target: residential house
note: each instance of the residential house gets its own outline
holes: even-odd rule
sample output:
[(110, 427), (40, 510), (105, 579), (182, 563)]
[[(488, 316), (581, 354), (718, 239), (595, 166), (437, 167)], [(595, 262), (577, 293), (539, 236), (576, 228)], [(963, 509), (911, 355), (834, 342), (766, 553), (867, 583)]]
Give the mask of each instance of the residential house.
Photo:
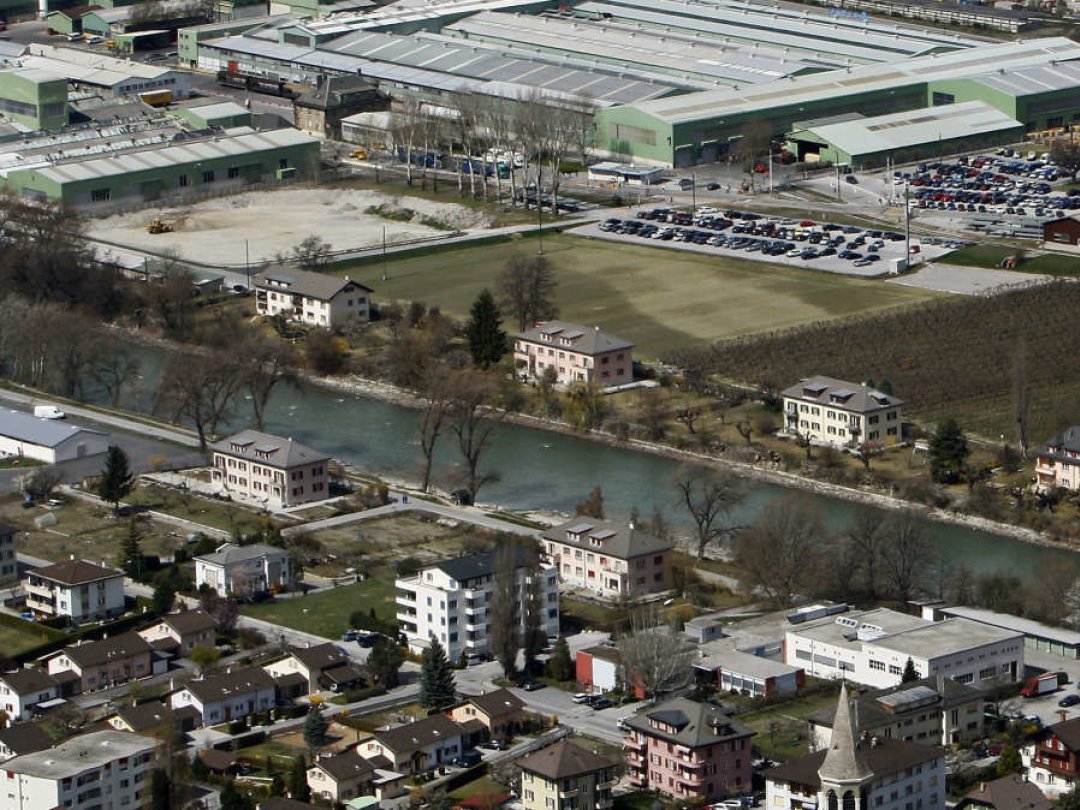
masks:
[(160, 700), (151, 700), (141, 703), (132, 703), (123, 705), (112, 715), (106, 718), (106, 722), (116, 730), (137, 733), (153, 733), (162, 729), (165, 723), (173, 724), (182, 731), (189, 731), (197, 727), (200, 718), (197, 710), (191, 706), (182, 707), (174, 711)]
[(258, 315), (270, 317), (279, 316), (308, 325), (330, 329), (339, 327), (349, 322), (367, 322), (370, 318), (370, 297), (373, 290), (349, 278), (291, 268), (278, 267), (265, 271), (255, 278), (256, 311)]
[(797, 624), (786, 631), (784, 646), (784, 663), (805, 668), (808, 675), (821, 678), (840, 679), (879, 688), (900, 685), (909, 658), (921, 677), (934, 677), (941, 674), (965, 684), (996, 686), (1018, 681), (1024, 673), (1024, 633), (959, 618), (936, 622), (885, 608), (850, 612)]
[(514, 361), (518, 374), (525, 380), (539, 380), (548, 375), (557, 384), (587, 383), (604, 387), (624, 385), (633, 382), (633, 344), (602, 331), (597, 327), (590, 327), (554, 320), (540, 323), (514, 337)]
[(1037, 786), (1024, 777), (1014, 774), (986, 782), (981, 782), (955, 805), (955, 810), (1053, 810), (1055, 804), (1043, 794)]
[(325, 76), (320, 86), (303, 94), (294, 101), (294, 117), (297, 128), (310, 134), (341, 141), (342, 119), (358, 113), (389, 110), (389, 98), (377, 90), (374, 84), (361, 76)]
[(734, 718), (723, 706), (676, 698), (647, 709), (624, 721), (625, 735), (623, 743), (629, 783), (638, 789), (654, 790), (680, 801), (710, 801), (743, 793), (751, 789), (751, 738), (755, 732)]
[(787, 810), (812, 806), (830, 810), (845, 808), (849, 810), (944, 810), (946, 797), (945, 752), (943, 748), (902, 741), (859, 737), (853, 718), (854, 711), (844, 688), (840, 692), (831, 741), (829, 747), (765, 771), (766, 789), (766, 807)]
[(281, 548), (260, 544), (241, 546), (226, 542), (213, 553), (195, 557), (196, 568), (195, 577), (196, 587), (206, 585), (221, 596), (236, 596), (240, 598), (252, 598), (259, 595), (290, 590), (295, 586), (295, 573), (289, 552)]
[(193, 647), (198, 645), (212, 647), (216, 644), (216, 620), (201, 608), (167, 614), (154, 624), (137, 632), (141, 637), (157, 649), (165, 649), (176, 652), (179, 657), (187, 657)]
[(95, 641), (85, 641), (66, 647), (48, 659), (47, 664), (49, 674), (59, 677), (67, 673), (72, 673), (75, 691), (87, 692), (106, 688), (153, 675), (152, 647), (136, 632), (126, 632), (113, 637)]
[(805, 439), (812, 443), (840, 448), (868, 444), (879, 447), (894, 444), (902, 440), (902, 400), (867, 386), (822, 376), (816, 376), (805, 379), (782, 392), (784, 428), (787, 432)]
[(292, 648), (285, 657), (265, 665), (262, 668), (275, 679), (293, 675), (298, 675), (304, 679), (306, 692), (317, 692), (321, 687), (325, 673), (347, 667), (350, 671), (350, 681), (355, 677), (356, 669), (350, 666), (349, 656), (335, 644), (325, 643), (305, 648)]
[(618, 780), (617, 768), (619, 763), (609, 758), (590, 751), (566, 739), (524, 756), (517, 763), (521, 770), (521, 793), (524, 810), (608, 810), (613, 807), (612, 789)]
[(1040, 489), (1062, 488), (1072, 491), (1080, 490), (1080, 425), (1069, 427), (1049, 440), (1036, 451), (1035, 473), (1036, 477), (1036, 486)]
[(0, 674), (0, 707), (8, 717), (8, 724), (18, 721), (29, 720), (37, 711), (40, 704), (56, 699), (59, 695), (59, 686), (55, 679), (45, 671), (33, 668), (25, 668), (16, 671)]
[(357, 749), (367, 760), (383, 756), (389, 763), (387, 767), (401, 774), (410, 775), (423, 773), (453, 760), (465, 750), (464, 738), (483, 727), (479, 722), (473, 721), (468, 724), (460, 724), (443, 714), (436, 714), (401, 726), (378, 731), (372, 736), (358, 745)]
[(5, 810), (45, 810), (60, 807), (81, 810), (141, 807), (149, 796), (150, 776), (155, 764), (159, 741), (153, 738), (109, 729), (79, 735), (68, 739), (51, 748), (15, 757), (4, 762), (0, 774), (0, 792)]
[[(432, 638), (438, 639), (452, 662), (462, 655), (488, 655), (489, 604), (492, 598), (495, 552), (485, 552), (441, 562), (423, 569), (417, 575), (396, 579), (397, 620), (410, 648), (416, 653), (426, 649)], [(544, 613), (544, 630), (550, 637), (559, 634), (559, 599), (556, 568), (534, 562), (524, 550), (519, 550), (515, 571), (515, 591), (524, 602), (531, 587), (539, 587)], [(522, 627), (525, 619), (524, 611), (520, 611)]]
[(38, 723), (30, 722), (23, 722), (0, 730), (0, 763), (13, 757), (36, 752), (50, 748), (53, 744), (52, 738)]
[(335, 754), (320, 755), (307, 770), (307, 781), (313, 798), (326, 800), (335, 805), (346, 803), (358, 797), (372, 796), (380, 802), (399, 797), (406, 793), (405, 776), (389, 769), (389, 762), (382, 757), (366, 758), (360, 754), (358, 748), (354, 747)]
[(0, 408), (0, 458), (19, 458), (24, 457), (51, 464), (96, 456), (106, 452), (109, 445), (109, 435), (103, 432), (66, 423), (61, 420), (49, 420), (36, 417), (26, 412)]
[(583, 588), (604, 599), (635, 597), (670, 590), (671, 584), (668, 560), (672, 546), (670, 542), (640, 529), (632, 523), (617, 523), (613, 521), (580, 517), (546, 530), (540, 536), (540, 547), (545, 561), (556, 567), (562, 583), (571, 588)]
[(192, 681), (171, 695), (170, 704), (176, 711), (188, 706), (193, 707), (198, 711), (201, 725), (211, 725), (248, 716), (256, 712), (272, 709), (276, 704), (275, 683), (272, 677), (260, 667), (250, 666)]
[[(984, 731), (983, 705), (985, 699), (982, 690), (941, 675), (884, 689), (870, 691), (853, 698), (856, 708), (855, 716), (858, 734), (883, 740), (893, 739), (930, 745), (944, 746), (981, 739)], [(828, 746), (832, 733), (834, 710), (826, 708), (811, 714), (808, 719), (810, 729), (809, 742), (812, 752)]]
[(211, 445), (213, 482), (221, 487), (223, 493), (238, 500), (258, 505), (274, 511), (309, 502), (324, 500), (329, 496), (329, 456), (290, 438), (285, 438), (253, 430), (246, 430)]
[(508, 689), (501, 688), (480, 695), (466, 696), (464, 701), (448, 710), (447, 714), (454, 720), (462, 724), (477, 720), (484, 725), (486, 738), (494, 740), (509, 740), (522, 729), (524, 718), (524, 702)]
[(1071, 791), (1076, 786), (1080, 754), (1080, 718), (1073, 718), (1040, 729), (1034, 737), (1021, 748), (1021, 758), (1029, 779), (1048, 797), (1053, 799)]
[(17, 531), (15, 527), (5, 524), (0, 524), (0, 587), (18, 580), (18, 568), (16, 558), (16, 547), (15, 538)]
[(27, 596), (26, 607), (38, 618), (68, 617), (76, 624), (122, 615), (126, 607), (123, 586), (124, 572), (80, 560), (72, 560), (29, 570), (25, 576), (24, 585)]

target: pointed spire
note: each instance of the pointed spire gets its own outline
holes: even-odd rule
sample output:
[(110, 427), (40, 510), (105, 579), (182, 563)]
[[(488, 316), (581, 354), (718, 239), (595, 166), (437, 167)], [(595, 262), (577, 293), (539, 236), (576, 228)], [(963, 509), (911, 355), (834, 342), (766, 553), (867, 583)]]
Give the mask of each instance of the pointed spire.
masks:
[(864, 754), (858, 742), (858, 732), (846, 686), (842, 686), (833, 723), (830, 746), (818, 773), (822, 782), (839, 783), (863, 782), (874, 774), (866, 763)]

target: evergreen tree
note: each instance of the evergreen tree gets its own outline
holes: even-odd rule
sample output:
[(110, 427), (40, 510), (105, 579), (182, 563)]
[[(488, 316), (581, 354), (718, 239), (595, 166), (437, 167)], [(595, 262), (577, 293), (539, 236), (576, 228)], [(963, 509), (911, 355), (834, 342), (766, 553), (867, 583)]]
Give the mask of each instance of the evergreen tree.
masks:
[(175, 589), (170, 579), (166, 578), (162, 578), (155, 587), (152, 597), (152, 609), (158, 615), (165, 615), (171, 610), (175, 601), (176, 593)]
[(302, 802), (309, 802), (311, 794), (307, 779), (307, 769), (305, 758), (301, 755), (294, 760), (292, 768), (289, 774), (287, 785), (288, 795), (291, 799)]
[(1003, 777), (1018, 773), (1022, 770), (1022, 762), (1020, 753), (1016, 747), (1012, 746), (1005, 746), (1000, 755), (997, 765), (997, 772), (999, 777)]
[(132, 519), (128, 525), (128, 530), (122, 542), (118, 558), (118, 565), (131, 579), (140, 580), (143, 567), (143, 554), (141, 546), (141, 532), (136, 520)]
[(171, 782), (166, 772), (162, 768), (157, 768), (152, 771), (150, 810), (169, 810), (170, 806), (171, 792)]
[(920, 677), (912, 658), (909, 655), (902, 676), (901, 683), (908, 683), (918, 681)]
[(322, 713), (320, 706), (314, 706), (308, 711), (303, 727), (303, 735), (305, 742), (311, 751), (316, 751), (327, 743), (328, 722)]
[(397, 685), (399, 671), (405, 660), (405, 655), (400, 646), (386, 636), (380, 635), (371, 649), (366, 664), (367, 669), (382, 686), (389, 688)]
[(970, 451), (964, 433), (957, 422), (950, 418), (938, 426), (929, 442), (929, 455), (931, 475), (935, 482), (948, 484), (958, 482)]
[(97, 493), (102, 500), (113, 504), (114, 512), (119, 512), (119, 502), (130, 493), (133, 485), (133, 479), (129, 467), (129, 461), (126, 453), (119, 447), (114, 445), (109, 447), (101, 474)]
[(571, 658), (569, 646), (564, 636), (560, 635), (555, 645), (547, 666), (547, 675), (560, 682), (570, 681), (574, 674), (574, 669)]
[(197, 754), (192, 761), (191, 770), (191, 777), (197, 782), (203, 782), (208, 779), (210, 774), (208, 768), (200, 757)]
[(498, 362), (507, 351), (507, 336), (501, 325), (501, 319), (498, 308), (490, 291), (486, 287), (480, 293), (472, 306), (466, 328), (466, 333), (472, 358), (475, 365), (485, 368)]
[(225, 784), (222, 790), (220, 798), (220, 804), (221, 810), (254, 810), (254, 803), (250, 796), (240, 791), (233, 780), (229, 780)]
[(453, 671), (445, 652), (438, 640), (433, 638), (423, 654), (421, 664), (421, 676), (419, 702), (423, 707), (431, 709), (442, 709), (456, 701), (456, 685)]
[(285, 783), (282, 777), (279, 773), (274, 773), (271, 782), (269, 789), (269, 795), (272, 797), (284, 797), (285, 791)]

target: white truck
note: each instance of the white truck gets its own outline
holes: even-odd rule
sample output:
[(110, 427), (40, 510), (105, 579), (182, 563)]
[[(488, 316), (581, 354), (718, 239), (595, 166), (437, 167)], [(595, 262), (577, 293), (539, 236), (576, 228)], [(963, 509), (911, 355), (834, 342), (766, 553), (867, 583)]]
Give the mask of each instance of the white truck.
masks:
[(54, 420), (66, 418), (66, 413), (58, 407), (54, 405), (39, 405), (34, 407), (34, 416), (40, 418)]

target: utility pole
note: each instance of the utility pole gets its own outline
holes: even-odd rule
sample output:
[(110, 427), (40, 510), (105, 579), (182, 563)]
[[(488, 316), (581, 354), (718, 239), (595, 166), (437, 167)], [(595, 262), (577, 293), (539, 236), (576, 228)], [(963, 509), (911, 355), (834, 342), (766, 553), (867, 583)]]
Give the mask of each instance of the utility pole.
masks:
[(767, 168), (768, 172), (768, 190), (770, 195), (773, 194), (774, 189), (773, 180), (773, 154), (770, 147), (770, 150), (768, 156), (768, 164)]
[(538, 223), (538, 234), (539, 240), (538, 255), (543, 255), (543, 232), (542, 209), (542, 198), (539, 184), (537, 184), (537, 201)]
[(251, 274), (249, 248), (249, 240), (245, 238), (245, 269), (246, 273), (247, 289), (251, 290)]
[(905, 243), (904, 272), (908, 270), (910, 263), (911, 250), (910, 239), (910, 220), (909, 191), (909, 184), (905, 180), (904, 189), (904, 207), (905, 227), (904, 231)]
[(836, 178), (836, 195), (837, 201), (842, 201), (841, 186), (841, 179), (840, 168), (839, 164), (835, 164)]
[(382, 227), (382, 281), (386, 282), (388, 278), (386, 243), (386, 228), (384, 224)]
[(692, 193), (692, 206), (696, 214), (697, 205), (696, 204), (696, 173), (691, 173), (692, 187), (691, 186)]

